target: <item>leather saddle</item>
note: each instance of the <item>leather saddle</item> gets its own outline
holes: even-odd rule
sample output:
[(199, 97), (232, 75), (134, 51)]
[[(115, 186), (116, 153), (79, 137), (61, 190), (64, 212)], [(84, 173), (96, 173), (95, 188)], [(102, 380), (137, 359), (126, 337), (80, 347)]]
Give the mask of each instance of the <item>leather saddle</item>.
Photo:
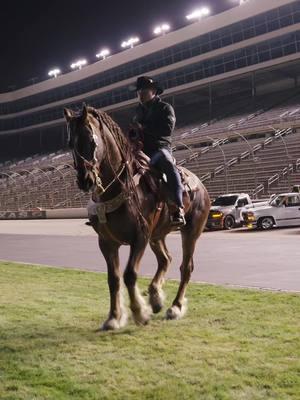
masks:
[[(167, 202), (169, 206), (173, 205), (171, 198), (170, 191), (165, 177), (163, 173), (155, 168), (150, 166), (150, 160), (148, 156), (140, 150), (135, 152), (135, 169), (139, 178), (139, 179), (143, 176), (146, 183), (149, 188), (152, 192), (157, 194), (157, 197), (163, 201)], [(181, 178), (181, 182), (183, 189), (184, 195), (186, 195), (199, 190), (199, 182), (197, 177), (187, 169), (181, 166), (177, 166), (175, 158), (174, 159), (174, 163), (179, 173)]]

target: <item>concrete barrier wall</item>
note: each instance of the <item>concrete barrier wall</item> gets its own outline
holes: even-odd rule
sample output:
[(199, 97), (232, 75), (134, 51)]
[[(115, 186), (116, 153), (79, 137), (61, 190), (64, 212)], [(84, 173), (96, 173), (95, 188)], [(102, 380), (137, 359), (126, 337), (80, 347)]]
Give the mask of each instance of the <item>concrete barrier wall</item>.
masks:
[(16, 211), (0, 211), (0, 220), (12, 220), (33, 219), (74, 219), (78, 218), (79, 219), (88, 217), (87, 210), (84, 208), (69, 208), (67, 209), (32, 210)]
[(0, 220), (7, 220), (26, 219), (45, 219), (46, 217), (46, 211), (44, 210), (25, 210), (23, 211), (0, 211)]
[(88, 218), (87, 209), (83, 208), (69, 208), (67, 209), (56, 209), (46, 210), (46, 218), (49, 219), (69, 219), (84, 218)]

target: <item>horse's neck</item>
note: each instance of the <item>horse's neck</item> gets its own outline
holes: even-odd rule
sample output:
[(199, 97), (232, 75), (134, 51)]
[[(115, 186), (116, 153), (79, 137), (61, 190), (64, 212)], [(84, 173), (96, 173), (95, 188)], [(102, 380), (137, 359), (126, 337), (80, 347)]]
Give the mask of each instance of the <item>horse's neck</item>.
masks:
[[(112, 181), (121, 170), (123, 165), (126, 160), (123, 159), (121, 152), (114, 138), (109, 129), (106, 126), (102, 129), (104, 130), (103, 134), (106, 135), (105, 144), (105, 155), (101, 163), (100, 168), (100, 175), (104, 188), (112, 182)], [(114, 193), (115, 192), (119, 192), (119, 185), (117, 181), (113, 186), (110, 192)]]

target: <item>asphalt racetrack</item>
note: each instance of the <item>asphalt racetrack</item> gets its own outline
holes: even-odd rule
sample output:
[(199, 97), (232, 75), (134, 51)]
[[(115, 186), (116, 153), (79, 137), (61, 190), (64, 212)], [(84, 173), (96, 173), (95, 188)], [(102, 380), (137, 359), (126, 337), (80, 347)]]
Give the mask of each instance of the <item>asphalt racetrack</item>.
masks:
[[(280, 229), (265, 232), (240, 229), (230, 231), (204, 232), (198, 243), (194, 258), (195, 262), (195, 268), (192, 279), (196, 281), (217, 284), (259, 288), (300, 292), (300, 227), (296, 228)], [(81, 269), (102, 272), (106, 272), (105, 262), (98, 248), (96, 235), (91, 228), (84, 224), (85, 220), (42, 220), (0, 221), (0, 259), (4, 260)], [(179, 233), (169, 235), (167, 242), (170, 251), (173, 257), (173, 261), (167, 277), (178, 279), (181, 259), (181, 239)], [(140, 274), (144, 276), (153, 276), (156, 268), (156, 259), (148, 247), (141, 264)], [(122, 247), (121, 252), (121, 263), (124, 268), (128, 253), (128, 247)]]

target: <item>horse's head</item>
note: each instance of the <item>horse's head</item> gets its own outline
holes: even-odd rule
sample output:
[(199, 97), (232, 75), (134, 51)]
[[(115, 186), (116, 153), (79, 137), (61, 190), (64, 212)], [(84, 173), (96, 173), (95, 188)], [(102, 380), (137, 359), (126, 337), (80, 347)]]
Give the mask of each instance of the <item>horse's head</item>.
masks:
[(96, 175), (99, 171), (101, 162), (104, 155), (104, 146), (100, 133), (99, 121), (97, 118), (97, 111), (84, 105), (82, 112), (78, 113), (66, 108), (64, 110), (64, 115), (68, 125), (69, 145), (73, 155), (74, 165), (77, 172), (77, 182), (80, 189), (88, 192), (95, 184)]

